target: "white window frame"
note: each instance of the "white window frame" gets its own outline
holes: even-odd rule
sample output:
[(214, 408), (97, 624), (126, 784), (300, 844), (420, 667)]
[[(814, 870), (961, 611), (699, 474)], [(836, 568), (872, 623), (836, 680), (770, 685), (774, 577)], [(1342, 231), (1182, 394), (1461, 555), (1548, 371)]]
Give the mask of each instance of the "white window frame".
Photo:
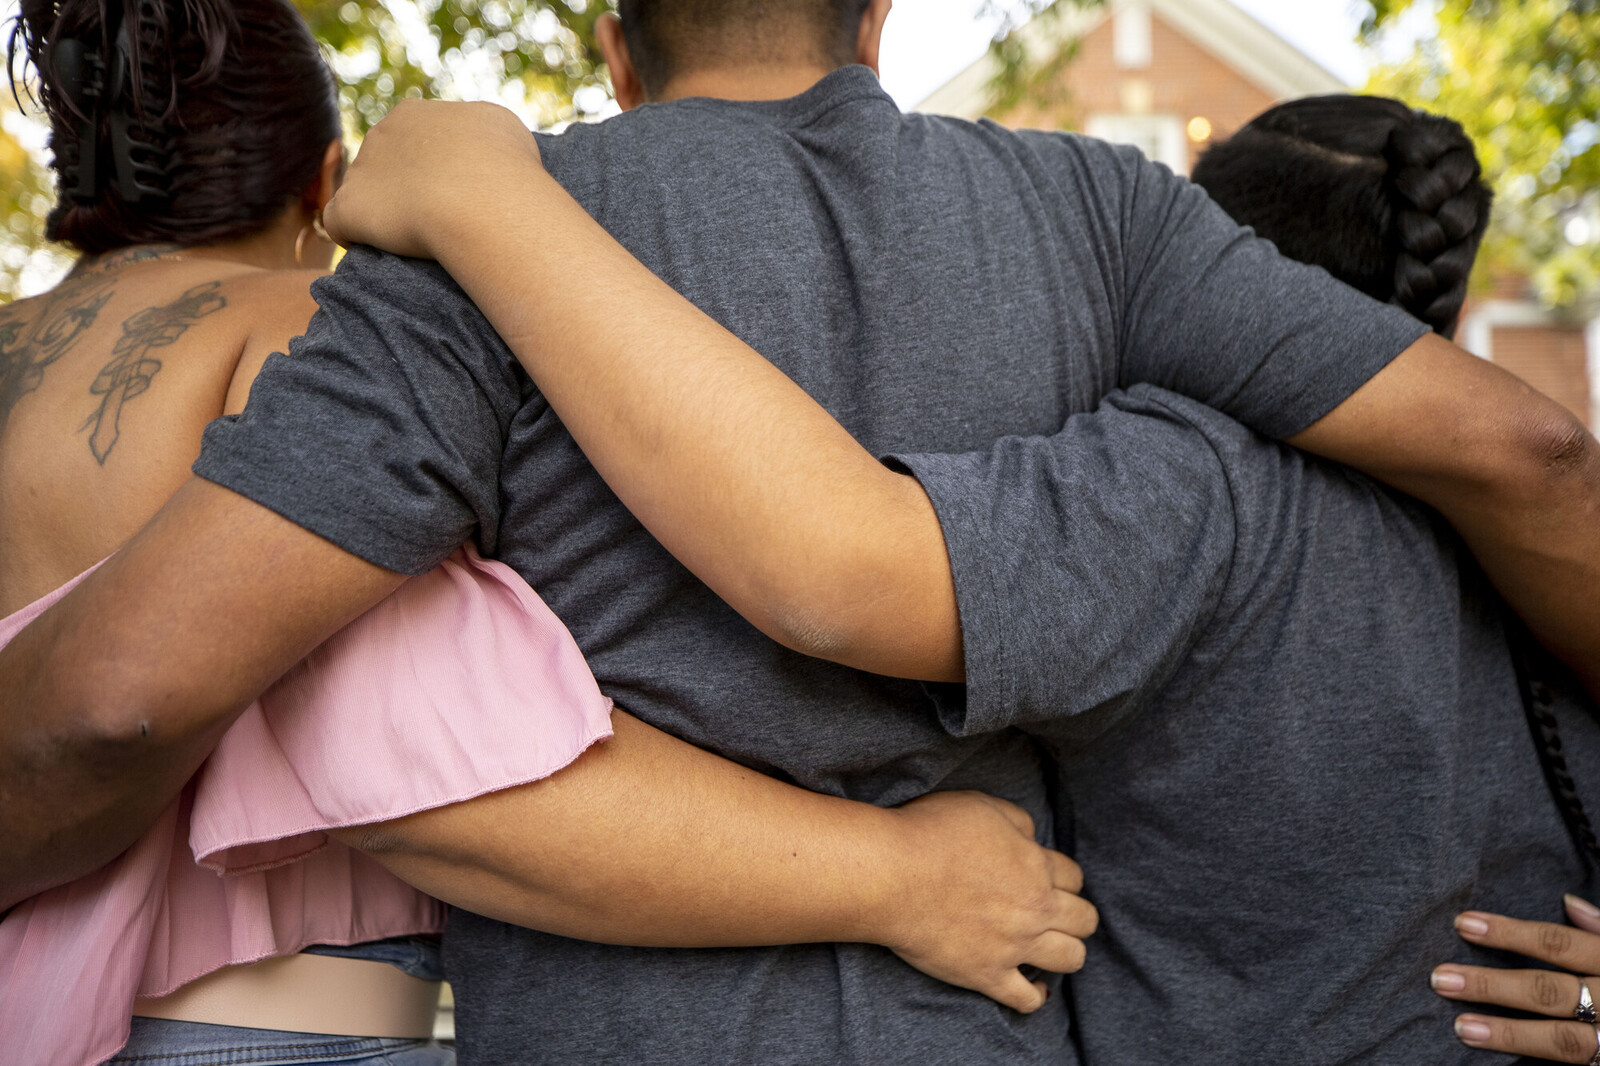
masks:
[(1113, 47), (1115, 64), (1121, 69), (1140, 70), (1150, 68), (1153, 59), (1152, 26), (1152, 16), (1149, 0), (1131, 0), (1118, 6), (1113, 16)]
[(1102, 113), (1087, 117), (1084, 129), (1089, 136), (1117, 144), (1128, 144), (1137, 147), (1151, 160), (1165, 164), (1177, 174), (1186, 174), (1188, 169), (1188, 143), (1183, 118), (1173, 114), (1146, 114)]

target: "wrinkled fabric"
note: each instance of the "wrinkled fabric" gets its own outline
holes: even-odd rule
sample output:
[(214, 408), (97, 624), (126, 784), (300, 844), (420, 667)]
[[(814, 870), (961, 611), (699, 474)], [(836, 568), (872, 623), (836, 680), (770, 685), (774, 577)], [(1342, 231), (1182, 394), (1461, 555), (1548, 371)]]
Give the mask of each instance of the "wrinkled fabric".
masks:
[[(609, 708), (565, 627), (514, 572), (467, 549), (404, 586), (310, 655), (244, 712), (179, 798), (129, 851), (100, 871), (21, 903), (0, 925), (0, 1062), (42, 1066), (91, 1066), (125, 1045), (135, 996), (161, 996), (221, 967), (295, 952), (313, 943), (347, 944), (442, 930), (443, 906), (399, 881), (371, 859), (328, 838), (330, 829), (380, 822), (543, 778), (567, 765), (593, 743), (610, 736)], [(87, 574), (0, 622), (0, 648), (83, 579)]]

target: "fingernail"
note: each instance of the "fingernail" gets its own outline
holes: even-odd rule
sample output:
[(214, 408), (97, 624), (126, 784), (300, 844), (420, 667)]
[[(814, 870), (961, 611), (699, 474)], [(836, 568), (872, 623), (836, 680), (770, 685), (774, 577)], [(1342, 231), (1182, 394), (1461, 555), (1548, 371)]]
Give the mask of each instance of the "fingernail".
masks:
[(1600, 909), (1586, 900), (1571, 894), (1565, 894), (1564, 901), (1568, 909), (1589, 918), (1600, 918)]
[(1492, 1036), (1492, 1030), (1489, 1025), (1481, 1021), (1468, 1019), (1464, 1017), (1456, 1019), (1455, 1028), (1456, 1033), (1463, 1042), (1469, 1044), (1484, 1043), (1490, 1040)]
[(1482, 936), (1487, 935), (1489, 931), (1489, 924), (1482, 918), (1469, 913), (1461, 915), (1457, 918), (1455, 926), (1459, 932), (1469, 935)]
[(1432, 988), (1441, 992), (1458, 992), (1463, 991), (1466, 985), (1465, 976), (1458, 972), (1444, 969), (1437, 969), (1431, 974), (1430, 981)]

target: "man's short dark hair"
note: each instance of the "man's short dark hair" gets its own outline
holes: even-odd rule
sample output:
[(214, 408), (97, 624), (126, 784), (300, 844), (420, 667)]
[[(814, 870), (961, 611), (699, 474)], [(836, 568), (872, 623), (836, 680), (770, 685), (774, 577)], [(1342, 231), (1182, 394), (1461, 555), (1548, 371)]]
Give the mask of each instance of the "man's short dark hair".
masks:
[(618, 11), (630, 57), (646, 95), (656, 96), (673, 77), (738, 57), (757, 62), (812, 63), (832, 69), (850, 63), (854, 57), (859, 23), (869, 0), (619, 0)]

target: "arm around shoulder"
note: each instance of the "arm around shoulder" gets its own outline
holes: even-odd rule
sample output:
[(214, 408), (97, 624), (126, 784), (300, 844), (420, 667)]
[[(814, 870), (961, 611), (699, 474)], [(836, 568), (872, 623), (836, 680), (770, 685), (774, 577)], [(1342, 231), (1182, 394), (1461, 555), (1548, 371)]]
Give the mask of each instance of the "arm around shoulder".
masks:
[(365, 562), (227, 489), (196, 479), (181, 489), (143, 532), (0, 651), (0, 908), (99, 868), (129, 846), (174, 799), (234, 719), (258, 694), (320, 642), (396, 587), (403, 577)]
[(1600, 697), (1600, 554), (1600, 445), (1575, 416), (1505, 371), (1431, 333), (1404, 352), (1334, 410), (1289, 441), (1299, 447), (1355, 467), (1434, 506), (1455, 526), (1506, 600), (1550, 650), (1566, 662), (1594, 696)]

